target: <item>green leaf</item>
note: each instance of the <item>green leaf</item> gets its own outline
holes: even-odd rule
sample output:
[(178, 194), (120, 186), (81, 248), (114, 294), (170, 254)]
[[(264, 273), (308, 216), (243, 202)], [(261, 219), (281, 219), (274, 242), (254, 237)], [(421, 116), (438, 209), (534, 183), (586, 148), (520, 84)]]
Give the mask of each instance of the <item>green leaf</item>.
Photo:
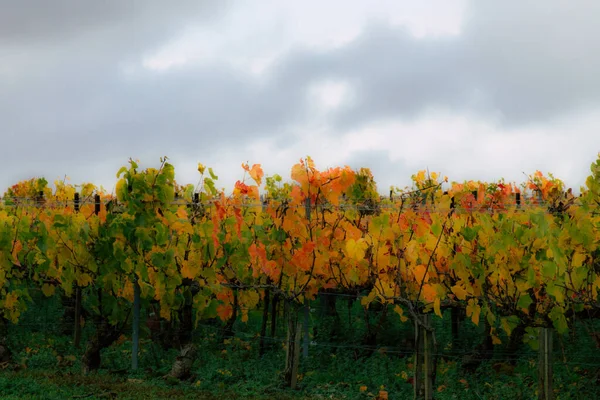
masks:
[(528, 268), (527, 271), (527, 280), (528, 284), (532, 287), (536, 287), (536, 272), (534, 268)]
[(217, 191), (215, 187), (214, 182), (212, 179), (206, 178), (204, 180), (204, 184), (209, 190), (209, 191), (212, 195), (216, 195), (217, 193)]
[(559, 306), (553, 307), (548, 316), (552, 321), (553, 325), (559, 334), (563, 334), (568, 331), (568, 324), (564, 312), (563, 308)]
[(283, 228), (276, 228), (271, 231), (271, 239), (279, 243), (283, 243), (285, 242), (287, 238), (287, 234)]
[(207, 319), (216, 318), (217, 316), (217, 307), (218, 307), (220, 303), (217, 299), (212, 299), (207, 307), (205, 307), (202, 311), (201, 315), (202, 315), (201, 319)]
[(359, 282), (359, 277), (357, 269), (353, 268), (354, 269), (351, 269), (348, 275), (348, 278), (351, 283), (355, 284)]
[(168, 231), (167, 227), (162, 224), (157, 224), (156, 227), (156, 243), (158, 246), (162, 246), (166, 244), (168, 240)]
[(120, 177), (123, 173), (127, 172), (127, 167), (124, 166), (120, 168), (116, 175), (117, 178), (121, 178)]
[(163, 171), (162, 171), (164, 175), (167, 179), (169, 181), (173, 181), (175, 176), (174, 168), (173, 165), (169, 164), (170, 163), (165, 163), (163, 167)]
[(481, 228), (479, 227), (463, 227), (460, 232), (460, 233), (464, 238), (466, 240), (469, 242), (473, 241), (477, 236), (478, 232)]
[(372, 223), (374, 228), (379, 231), (380, 230), (384, 229), (389, 226), (389, 218), (390, 220), (389, 214), (384, 214), (377, 216), (372, 219)]
[(557, 267), (555, 263), (551, 261), (543, 261), (542, 264), (541, 271), (544, 278), (554, 278), (556, 274), (557, 270)]
[(523, 342), (527, 344), (534, 350), (538, 350), (539, 348), (539, 335), (536, 328), (531, 327), (527, 327), (525, 335), (523, 337)]
[(431, 225), (431, 231), (434, 236), (438, 237), (441, 235), (442, 231), (442, 227), (440, 223), (439, 222), (435, 222), (435, 223)]
[(158, 268), (162, 268), (166, 265), (165, 260), (163, 253), (153, 252), (151, 255), (151, 261), (154, 266)]
[(522, 294), (519, 298), (518, 303), (517, 301), (517, 306), (522, 309), (528, 309), (529, 307), (533, 302), (533, 301), (529, 295), (527, 294)]

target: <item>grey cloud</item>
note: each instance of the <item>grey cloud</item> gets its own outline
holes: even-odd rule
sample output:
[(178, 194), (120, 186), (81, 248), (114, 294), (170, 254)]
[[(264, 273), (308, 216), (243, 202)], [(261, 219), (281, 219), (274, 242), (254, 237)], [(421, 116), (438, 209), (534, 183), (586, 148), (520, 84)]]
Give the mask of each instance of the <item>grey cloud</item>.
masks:
[(559, 0), (554, 0), (541, 5), (533, 3), (519, 4), (512, 2), (471, 1), (469, 14), (461, 35), (453, 38), (414, 39), (405, 29), (372, 24), (354, 43), (327, 53), (302, 50), (289, 56), (280, 66), (279, 77), (286, 82), (308, 82), (329, 78), (346, 80), (354, 86), (359, 100), (354, 107), (338, 114), (337, 122), (340, 129), (384, 118), (412, 119), (434, 107), (479, 113), (494, 117), (506, 125), (527, 124), (543, 121), (581, 109), (597, 105), (600, 99), (600, 80), (596, 73), (600, 66), (600, 28), (595, 17), (600, 14), (600, 3), (589, 1), (575, 4)]
[[(301, 109), (302, 95), (297, 92), (290, 94), (273, 86), (263, 89), (227, 66), (213, 65), (200, 68), (182, 68), (177, 73), (157, 74), (142, 72), (130, 78), (123, 75), (121, 62), (133, 60), (138, 62), (144, 53), (153, 50), (185, 25), (184, 21), (218, 23), (218, 16), (230, 2), (212, 2), (182, 1), (174, 5), (159, 1), (137, 2), (108, 1), (102, 9), (78, 5), (65, 15), (63, 8), (70, 2), (58, 2), (32, 13), (25, 3), (12, 4), (0, 18), (12, 19), (17, 26), (0, 28), (0, 41), (10, 42), (11, 49), (22, 49), (17, 52), (0, 47), (12, 64), (14, 72), (4, 79), (0, 68), (0, 135), (7, 140), (12, 151), (4, 157), (7, 164), (27, 159), (27, 165), (20, 168), (30, 175), (60, 171), (71, 171), (74, 164), (88, 169), (90, 165), (113, 162), (119, 165), (131, 156), (156, 158), (156, 154), (172, 155), (176, 153), (194, 158), (216, 151), (218, 146), (244, 146), (244, 137), (272, 131), (271, 127), (294, 122), (294, 110)], [(38, 17), (37, 26), (28, 28), (16, 23), (29, 21)]]
[[(2, 136), (7, 138), (11, 152), (6, 154), (4, 162), (19, 165), (19, 171), (26, 171), (18, 179), (44, 174), (51, 180), (66, 173), (76, 180), (92, 180), (90, 176), (79, 172), (93, 170), (95, 164), (111, 164), (115, 171), (130, 157), (157, 163), (158, 155), (167, 155), (174, 159), (204, 159), (228, 151), (244, 152), (246, 145), (266, 136), (283, 135), (285, 127), (298, 121), (304, 102), (304, 96), (298, 91), (286, 92), (272, 86), (264, 88), (226, 68), (208, 67), (201, 70), (192, 69), (175, 74), (150, 75), (132, 80), (124, 80), (116, 73), (109, 74), (100, 70), (79, 75), (55, 74), (52, 80), (38, 80), (34, 86), (3, 93), (0, 98), (9, 99), (0, 112)], [(112, 177), (114, 172), (109, 167), (108, 176)], [(13, 179), (3, 185), (14, 183)]]
[[(76, 165), (126, 161), (127, 157), (153, 157), (158, 154), (198, 157), (231, 147), (242, 148), (257, 138), (284, 134), (289, 126), (304, 124), (310, 117), (305, 98), (306, 87), (323, 79), (348, 80), (356, 91), (356, 104), (335, 114), (332, 121), (340, 132), (385, 119), (417, 118), (432, 107), (490, 115), (509, 125), (548, 122), (554, 117), (599, 104), (600, 80), (596, 73), (600, 65), (600, 26), (594, 21), (600, 10), (600, 3), (587, 1), (576, 4), (555, 0), (545, 2), (543, 7), (519, 3), (518, 9), (504, 2), (471, 1), (470, 15), (460, 37), (416, 39), (403, 29), (371, 24), (357, 40), (335, 50), (292, 49), (275, 64), (266, 82), (261, 84), (225, 65), (191, 66), (161, 74), (143, 73), (130, 79), (120, 71), (121, 63), (140, 60), (140, 56), (166, 42), (193, 20), (215, 25), (230, 3), (185, 1), (174, 4), (160, 1), (40, 2), (0, 0), (0, 56), (11, 67), (4, 76), (0, 65), (0, 134), (11, 150), (4, 160), (8, 165), (28, 159), (28, 173), (40, 170), (62, 171)], [(370, 156), (365, 152), (362, 165), (373, 165), (375, 177), (388, 175), (397, 166), (382, 155)], [(294, 142), (279, 141), (284, 146), (293, 146)]]
[(531, 2), (497, 2), (485, 1), (472, 3), (471, 17), (466, 26), (463, 45), (464, 51), (473, 61), (471, 72), (479, 87), (502, 113), (506, 119), (525, 122), (570, 112), (578, 108), (597, 104), (600, 99), (600, 80), (595, 72), (600, 66), (600, 27), (597, 23), (597, 17), (600, 13), (600, 3), (587, 0), (575, 3), (561, 0), (546, 2), (542, 5)]
[(158, 0), (114, 0), (92, 1), (55, 0), (51, 1), (27, 0), (12, 1), (3, 0), (0, 3), (0, 43), (15, 45), (39, 42), (44, 43), (60, 40), (71, 40), (76, 37), (94, 32), (111, 30), (117, 28), (128, 30), (131, 34), (150, 33), (150, 28), (156, 32), (163, 33), (165, 27), (172, 28), (191, 19), (200, 20), (212, 17), (230, 3), (229, 0), (214, 2), (202, 0), (182, 0), (175, 3)]

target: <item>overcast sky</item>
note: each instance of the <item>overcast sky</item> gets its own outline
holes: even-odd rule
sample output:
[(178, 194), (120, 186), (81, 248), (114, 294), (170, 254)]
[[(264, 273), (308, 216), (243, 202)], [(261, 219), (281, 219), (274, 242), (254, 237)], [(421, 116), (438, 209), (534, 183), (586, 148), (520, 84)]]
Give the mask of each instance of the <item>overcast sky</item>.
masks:
[(117, 170), (131, 157), (140, 159), (144, 166), (158, 166), (160, 156), (167, 155), (175, 166), (179, 183), (198, 183), (197, 162), (212, 166), (226, 189), (243, 176), (241, 162), (261, 163), (267, 175), (277, 173), (288, 179), (291, 165), (309, 154), (320, 168), (348, 165), (372, 169), (381, 192), (410, 183), (410, 175), (425, 167), (454, 179), (523, 181), (524, 173), (551, 172), (575, 189), (582, 185), (600, 149), (600, 3), (596, 0), (497, 1), (333, 0), (326, 1), (236, 0), (203, 1), (121, 0), (87, 1), (65, 0), (0, 0), (0, 191), (22, 179), (44, 175), (50, 182), (68, 175), (74, 184), (91, 181), (112, 190)]

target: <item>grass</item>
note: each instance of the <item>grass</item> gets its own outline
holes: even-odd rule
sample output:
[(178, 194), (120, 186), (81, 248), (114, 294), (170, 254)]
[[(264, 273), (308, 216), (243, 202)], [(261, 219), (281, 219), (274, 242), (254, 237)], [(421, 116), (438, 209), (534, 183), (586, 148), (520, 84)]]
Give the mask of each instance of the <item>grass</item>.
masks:
[[(103, 352), (103, 368), (98, 372), (83, 377), (80, 361), (82, 350), (74, 348), (70, 337), (63, 336), (58, 329), (46, 329), (48, 322), (44, 320), (38, 329), (30, 322), (40, 318), (45, 310), (38, 310), (23, 318), (23, 325), (11, 327), (10, 338), (15, 360), (21, 365), (15, 370), (0, 370), (0, 399), (60, 399), (77, 398), (96, 399), (340, 399), (375, 399), (382, 390), (387, 392), (390, 399), (412, 399), (413, 358), (411, 349), (400, 350), (400, 338), (410, 337), (412, 327), (391, 318), (383, 324), (377, 343), (385, 347), (373, 353), (361, 348), (360, 340), (366, 331), (364, 316), (358, 304), (349, 313), (345, 304), (338, 302), (340, 320), (334, 321), (323, 316), (312, 315), (312, 325), (318, 328), (307, 359), (301, 360), (298, 390), (284, 388), (281, 372), (286, 358), (279, 340), (270, 341), (271, 347), (261, 358), (258, 350), (259, 312), (251, 313), (248, 323), (236, 323), (237, 336), (224, 342), (219, 341), (220, 324), (201, 323), (194, 335), (200, 353), (194, 367), (194, 376), (189, 381), (175, 382), (164, 378), (178, 353), (175, 349), (165, 350), (147, 339), (140, 341), (140, 369), (134, 373), (130, 372), (131, 342), (125, 337)], [(465, 341), (452, 350), (447, 321), (438, 320), (436, 329), (439, 348), (443, 355), (439, 362), (435, 385), (436, 399), (536, 399), (537, 377), (537, 353), (523, 345), (515, 365), (507, 363), (500, 345), (494, 357), (472, 373), (463, 372), (460, 367), (460, 351), (466, 351), (481, 339), (479, 329), (466, 322), (460, 332)], [(598, 377), (600, 355), (588, 332), (598, 328), (597, 321), (578, 324), (575, 335), (556, 339), (555, 344), (554, 385), (557, 399), (600, 399)], [(285, 333), (281, 328), (276, 336), (281, 339)], [(50, 320), (59, 318), (47, 310)]]

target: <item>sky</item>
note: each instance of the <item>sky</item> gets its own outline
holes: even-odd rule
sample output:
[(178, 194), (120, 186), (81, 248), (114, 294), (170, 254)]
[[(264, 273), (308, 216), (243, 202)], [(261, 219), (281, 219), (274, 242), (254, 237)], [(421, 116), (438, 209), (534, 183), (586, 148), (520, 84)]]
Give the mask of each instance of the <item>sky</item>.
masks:
[(537, 170), (552, 173), (576, 190), (583, 184), (600, 149), (600, 23), (600, 2), (594, 0), (529, 2), (480, 0), (327, 0), (282, 1), (270, 0), (177, 0), (109, 0), (90, 2), (67, 0), (0, 0), (0, 192), (20, 180), (43, 176), (51, 182), (68, 176), (71, 183), (93, 182), (111, 191), (116, 183), (116, 172), (132, 158), (140, 160), (143, 167), (157, 167), (161, 156), (167, 156), (175, 168), (178, 183), (199, 183), (198, 161), (212, 168), (219, 177), (218, 185), (230, 192), (235, 181), (243, 178), (242, 163), (261, 164), (266, 175), (278, 174), (289, 180), (292, 165), (309, 155), (320, 169), (339, 166), (371, 168), (381, 193), (410, 184), (410, 176), (423, 169), (440, 172), (455, 181), (472, 180), (522, 182)]

